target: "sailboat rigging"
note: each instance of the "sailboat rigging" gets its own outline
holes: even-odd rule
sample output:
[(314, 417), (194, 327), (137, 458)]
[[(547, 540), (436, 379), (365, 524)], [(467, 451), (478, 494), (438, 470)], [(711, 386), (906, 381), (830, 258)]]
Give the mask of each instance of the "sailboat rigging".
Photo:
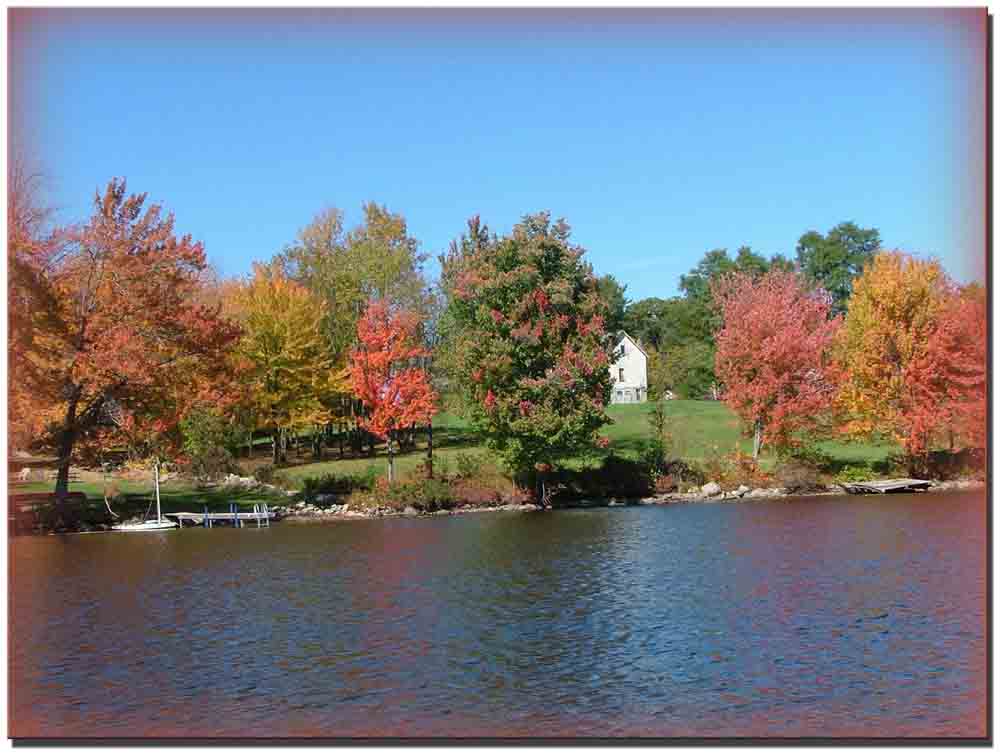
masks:
[(157, 460), (154, 466), (154, 479), (157, 516), (155, 520), (148, 520), (138, 523), (127, 523), (113, 526), (112, 530), (116, 531), (133, 532), (139, 532), (163, 530), (171, 529), (177, 527), (177, 523), (162, 518), (160, 499), (159, 476), (159, 461)]

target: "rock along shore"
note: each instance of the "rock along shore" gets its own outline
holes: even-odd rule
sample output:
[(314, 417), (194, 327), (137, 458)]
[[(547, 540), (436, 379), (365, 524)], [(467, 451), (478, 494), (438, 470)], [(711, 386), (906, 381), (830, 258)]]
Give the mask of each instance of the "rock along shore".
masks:
[[(674, 492), (639, 498), (587, 498), (559, 503), (554, 509), (569, 509), (661, 505), (685, 502), (707, 502), (740, 499), (769, 499), (851, 495), (838, 485), (833, 484), (821, 489), (809, 491), (790, 491), (784, 488), (751, 488), (746, 485), (727, 491), (714, 482), (690, 491), (686, 493)], [(490, 507), (476, 506), (422, 513), (410, 507), (401, 512), (371, 512), (351, 511), (346, 506), (336, 502), (336, 496), (318, 496), (315, 503), (300, 501), (290, 505), (276, 507), (272, 510), (284, 521), (296, 523), (331, 521), (347, 521), (388, 517), (428, 517), (490, 512), (536, 512), (542, 509), (534, 504), (512, 504)], [(986, 483), (976, 480), (959, 480), (957, 481), (933, 482), (927, 492), (939, 492), (983, 489)]]

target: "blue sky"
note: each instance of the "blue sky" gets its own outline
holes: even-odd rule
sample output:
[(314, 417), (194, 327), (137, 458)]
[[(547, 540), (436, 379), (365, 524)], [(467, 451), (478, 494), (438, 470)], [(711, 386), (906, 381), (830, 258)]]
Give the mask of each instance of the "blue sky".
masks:
[(331, 205), (345, 209), (350, 226), (359, 221), (362, 202), (373, 199), (406, 216), (412, 233), (431, 256), (443, 250), (475, 212), (504, 232), (524, 213), (545, 209), (568, 220), (597, 272), (618, 276), (633, 299), (676, 294), (678, 279), (710, 248), (749, 245), (761, 253), (793, 255), (797, 238), (808, 229), (826, 230), (843, 219), (880, 228), (885, 245), (939, 258), (961, 281), (981, 276), (984, 235), (985, 84), (982, 11), (522, 11), (145, 11), (63, 9), (54, 11), (11, 11), (11, 123), (15, 146), (35, 156), (50, 178), (50, 198), (68, 220), (86, 217), (95, 189), (117, 175), (175, 212), (178, 229), (204, 241), (210, 259), (224, 274), (239, 274), (279, 251), (318, 210)]

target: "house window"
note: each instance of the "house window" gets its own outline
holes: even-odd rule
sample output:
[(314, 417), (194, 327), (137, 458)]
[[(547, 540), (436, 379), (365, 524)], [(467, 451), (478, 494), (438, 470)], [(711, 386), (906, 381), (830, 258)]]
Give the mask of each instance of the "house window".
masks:
[(616, 393), (616, 397), (619, 402), (621, 402), (623, 398), (623, 392), (619, 389)]
[(625, 378), (624, 377), (624, 368), (619, 367), (619, 376), (618, 378), (619, 382), (624, 382)]

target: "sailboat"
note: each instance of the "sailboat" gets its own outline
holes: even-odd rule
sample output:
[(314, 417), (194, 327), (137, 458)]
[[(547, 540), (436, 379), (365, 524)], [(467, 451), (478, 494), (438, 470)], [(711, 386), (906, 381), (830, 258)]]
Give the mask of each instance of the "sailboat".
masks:
[(157, 460), (154, 469), (155, 493), (157, 516), (155, 520), (148, 520), (138, 523), (127, 523), (113, 526), (112, 530), (116, 531), (133, 532), (141, 532), (165, 530), (171, 529), (177, 527), (177, 523), (163, 518), (161, 512), (159, 485), (159, 464)]

